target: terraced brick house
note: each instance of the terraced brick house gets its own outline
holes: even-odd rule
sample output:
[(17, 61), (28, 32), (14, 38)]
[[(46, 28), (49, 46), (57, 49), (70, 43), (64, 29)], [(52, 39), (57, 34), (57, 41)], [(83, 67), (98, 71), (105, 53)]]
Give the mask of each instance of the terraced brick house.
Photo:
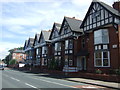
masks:
[[(63, 66), (62, 67), (61, 54), (61, 44), (59, 40), (60, 39), (59, 36), (60, 38), (59, 33), (61, 26), (62, 25), (58, 23), (54, 23), (52, 29), (49, 39), (50, 41), (51, 39), (51, 45), (50, 43), (51, 47), (50, 45), (51, 49), (49, 49), (51, 52), (50, 51), (51, 55), (51, 62), (50, 60), (51, 63), (50, 64), (54, 62), (55, 65), (56, 63), (56, 67), (54, 67), (58, 70), (61, 70)], [(52, 62), (52, 60), (53, 60), (53, 61)]]
[[(85, 34), (86, 40), (87, 50), (89, 54), (87, 58), (86, 59), (87, 66), (86, 70), (89, 72), (94, 72), (99, 69), (103, 72), (108, 73), (111, 71), (109, 70), (118, 69), (120, 66), (120, 5), (120, 0), (119, 2), (115, 2), (112, 7), (98, 0), (93, 0), (93, 1), (90, 6), (82, 23), (80, 27), (81, 28), (83, 28)], [(83, 43), (84, 45), (84, 41), (83, 39)]]
[(39, 67), (40, 65), (40, 53), (39, 42), (40, 34), (36, 34), (35, 37), (33, 45), (34, 47), (35, 59), (34, 66)]
[(76, 61), (75, 56), (76, 58), (75, 54), (75, 50), (74, 48), (76, 47), (76, 43), (75, 42), (78, 36), (81, 36), (79, 35), (83, 34), (83, 30), (78, 27), (81, 25), (82, 21), (77, 19), (76, 20), (74, 16), (73, 18), (68, 17), (64, 17), (59, 33), (60, 37), (59, 36), (60, 40), (61, 48), (60, 46), (61, 50), (61, 53), (60, 51), (61, 55), (62, 62), (63, 66), (62, 64), (63, 68), (63, 71), (68, 72), (74, 72), (78, 71), (76, 65)]
[(24, 51), (23, 50), (19, 50), (15, 49), (11, 54), (12, 54), (12, 59), (15, 59), (18, 63), (23, 62), (24, 63), (25, 58), (26, 60), (26, 55)]
[(50, 30), (48, 31), (41, 31), (40, 37), (39, 40), (39, 51), (37, 52), (40, 52), (40, 64), (41, 68), (47, 68), (48, 66), (48, 60), (50, 59), (49, 54), (50, 49), (49, 51), (50, 45), (49, 47), (50, 42), (49, 38), (51, 31)]
[(33, 45), (34, 41), (34, 38), (28, 38), (30, 39), (26, 40), (24, 47), (24, 50), (26, 54), (26, 64), (33, 65), (33, 60), (35, 59), (34, 54), (34, 49)]

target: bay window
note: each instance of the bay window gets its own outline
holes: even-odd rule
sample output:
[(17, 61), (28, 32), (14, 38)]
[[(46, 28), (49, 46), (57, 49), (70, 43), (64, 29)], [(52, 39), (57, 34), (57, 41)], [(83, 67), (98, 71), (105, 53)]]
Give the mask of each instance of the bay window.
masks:
[(109, 52), (110, 51), (100, 51), (102, 52), (99, 51), (94, 53), (95, 57), (94, 58), (95, 62), (94, 60), (95, 64), (95, 67), (109, 67), (110, 65)]
[(42, 54), (47, 54), (47, 48), (48, 47), (44, 46), (42, 48)]
[(55, 43), (55, 51), (61, 51), (61, 43)]
[(109, 43), (109, 39), (108, 30), (106, 29), (99, 29), (101, 30), (94, 31), (94, 44)]
[(94, 45), (95, 49), (94, 56), (94, 63), (95, 67), (110, 67), (110, 63), (109, 48), (109, 39), (108, 30), (106, 29), (99, 29), (101, 30), (94, 31)]
[(36, 50), (36, 55), (38, 55), (39, 51), (38, 47)]
[(73, 40), (69, 40), (69, 44), (67, 45), (69, 45), (69, 49), (72, 49), (73, 47)]
[(66, 40), (65, 43), (65, 49), (73, 49), (73, 40), (71, 38), (70, 40)]
[(55, 51), (57, 51), (58, 43), (55, 43)]

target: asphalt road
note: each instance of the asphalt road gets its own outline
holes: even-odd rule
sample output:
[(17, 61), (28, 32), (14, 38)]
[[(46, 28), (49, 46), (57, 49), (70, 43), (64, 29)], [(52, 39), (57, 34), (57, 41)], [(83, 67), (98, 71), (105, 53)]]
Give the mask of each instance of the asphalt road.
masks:
[[(15, 70), (7, 69), (3, 71), (1, 69), (0, 73), (1, 77), (0, 78), (1, 81), (0, 82), (2, 85), (1, 85), (3, 89), (1, 90), (10, 90), (8, 89), (15, 90), (13, 89), (18, 90), (31, 89), (34, 90), (32, 89), (39, 90), (44, 90), (48, 89), (47, 90), (49, 89), (54, 90), (52, 89), (57, 90), (55, 89), (60, 90), (58, 89), (67, 90), (76, 90), (80, 89), (81, 86), (88, 86), (88, 88), (92, 90), (92, 86), (88, 84), (75, 82), (65, 80), (56, 78), (49, 77), (45, 77), (48, 75), (42, 73), (38, 74), (28, 73)], [(103, 87), (102, 90), (104, 90)], [(83, 90), (82, 88), (81, 90)], [(84, 90), (86, 90), (85, 88)]]

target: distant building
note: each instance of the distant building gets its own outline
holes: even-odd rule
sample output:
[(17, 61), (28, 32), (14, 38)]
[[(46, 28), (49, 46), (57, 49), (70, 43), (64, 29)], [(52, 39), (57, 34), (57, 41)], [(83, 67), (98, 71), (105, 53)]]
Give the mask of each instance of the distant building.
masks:
[(10, 54), (12, 55), (12, 59), (16, 59), (18, 63), (19, 62), (24, 62), (25, 58), (26, 60), (26, 55), (23, 50), (16, 50), (16, 49)]

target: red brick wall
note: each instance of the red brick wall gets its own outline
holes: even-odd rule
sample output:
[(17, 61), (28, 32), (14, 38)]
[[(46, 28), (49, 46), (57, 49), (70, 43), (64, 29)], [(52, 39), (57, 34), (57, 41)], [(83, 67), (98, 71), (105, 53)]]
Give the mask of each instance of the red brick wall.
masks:
[(89, 55), (88, 60), (87, 64), (88, 62), (87, 67), (88, 71), (94, 71), (94, 33), (93, 32), (89, 34), (88, 38), (89, 38), (87, 43)]
[[(110, 69), (117, 69), (120, 65), (119, 59), (118, 56), (119, 58), (118, 49), (119, 51), (118, 46), (118, 34), (116, 32), (115, 28), (111, 27), (107, 28), (109, 29), (109, 40), (110, 44), (109, 42), (110, 56), (110, 67), (94, 67), (94, 33), (93, 32), (89, 33), (88, 48), (89, 55), (87, 65), (88, 69), (87, 67), (88, 71), (93, 71), (93, 73), (96, 69), (100, 69), (105, 72), (109, 72)], [(113, 45), (117, 45), (117, 48), (113, 48)], [(120, 35), (120, 32), (119, 33)]]
[[(13, 53), (12, 55), (12, 59), (16, 59), (18, 61), (23, 61), (24, 58), (25, 60), (26, 56), (27, 55), (20, 53)], [(21, 57), (21, 55), (22, 55), (22, 56)]]
[[(116, 30), (112, 27), (109, 28), (109, 33), (110, 41), (109, 39), (110, 43), (110, 46), (109, 44), (110, 50), (110, 57), (111, 59), (110, 58), (111, 62), (110, 60), (111, 64), (111, 68), (113, 68), (111, 69), (118, 68), (118, 33), (116, 33)], [(117, 48), (113, 48), (113, 45), (117, 45)]]

